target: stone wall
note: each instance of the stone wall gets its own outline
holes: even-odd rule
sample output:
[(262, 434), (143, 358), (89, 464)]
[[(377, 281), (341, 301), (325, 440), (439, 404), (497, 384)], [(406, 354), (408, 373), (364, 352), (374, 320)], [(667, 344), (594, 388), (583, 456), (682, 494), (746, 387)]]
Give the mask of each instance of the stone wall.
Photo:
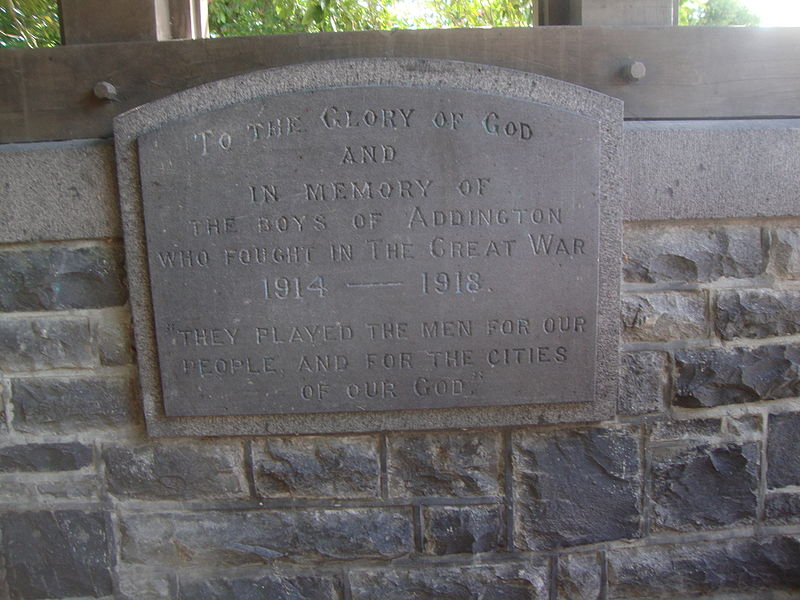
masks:
[[(0, 246), (0, 574), (0, 599), (110, 598), (131, 599), (404, 600), (418, 598), (477, 599), (794, 598), (800, 588), (800, 217), (720, 218), (626, 222), (624, 245), (622, 381), (617, 420), (583, 425), (324, 436), (153, 439), (147, 436), (137, 401), (137, 376), (120, 239), (63, 234), (64, 241), (48, 241), (47, 227), (64, 228), (53, 216), (32, 218), (28, 228)], [(23, 185), (25, 172), (4, 169), (0, 182), (21, 201), (80, 177), (75, 170), (53, 175), (32, 188)], [(44, 199), (54, 204), (76, 202), (103, 183), (90, 177)], [(91, 155), (92, 173), (109, 173), (111, 158), (106, 150)], [(19, 164), (22, 147), (0, 154), (0, 165)], [(113, 193), (101, 198), (113, 215)]]

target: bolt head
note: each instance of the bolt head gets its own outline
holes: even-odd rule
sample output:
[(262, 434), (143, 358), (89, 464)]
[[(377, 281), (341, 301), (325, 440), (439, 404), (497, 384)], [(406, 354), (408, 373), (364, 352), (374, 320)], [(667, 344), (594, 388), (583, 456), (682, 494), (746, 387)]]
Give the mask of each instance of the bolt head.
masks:
[(643, 62), (637, 61), (633, 61), (625, 66), (623, 69), (623, 76), (627, 81), (632, 82), (639, 81), (645, 77), (646, 73), (646, 68)]
[(117, 100), (117, 91), (114, 85), (106, 81), (101, 81), (96, 83), (93, 89), (93, 93), (98, 99), (107, 100)]

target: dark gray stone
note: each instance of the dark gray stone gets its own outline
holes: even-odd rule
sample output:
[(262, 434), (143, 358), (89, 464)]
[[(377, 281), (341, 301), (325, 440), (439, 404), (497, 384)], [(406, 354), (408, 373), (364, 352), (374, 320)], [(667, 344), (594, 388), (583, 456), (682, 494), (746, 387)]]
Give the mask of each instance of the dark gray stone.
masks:
[(583, 554), (564, 554), (558, 556), (558, 567), (557, 596), (558, 600), (600, 600), (602, 592), (602, 558), (592, 552)]
[(91, 447), (75, 442), (70, 443), (32, 444), (11, 446), (0, 448), (0, 472), (30, 472), (67, 471), (80, 469), (92, 463), (93, 451)]
[(800, 395), (800, 347), (791, 345), (772, 345), (753, 348), (690, 350), (675, 352), (677, 378), (673, 403), (680, 407), (697, 408), (778, 399)]
[(178, 445), (161, 443), (133, 448), (119, 446), (107, 447), (103, 451), (109, 490), (112, 494), (122, 497), (132, 497), (174, 499), (237, 498), (249, 496), (243, 468), (243, 453), (241, 445), (228, 443), (200, 444), (182, 442)]
[(66, 433), (87, 428), (124, 425), (131, 421), (134, 401), (134, 383), (128, 378), (107, 378), (63, 379), (59, 378), (17, 379), (12, 382), (12, 400), (15, 408), (13, 420), (15, 428), (21, 431), (35, 431), (46, 430)]
[(683, 531), (723, 527), (727, 525), (751, 523), (756, 515), (759, 462), (759, 449), (756, 443), (737, 444), (729, 443), (714, 447), (706, 445), (690, 448), (658, 448), (653, 451), (651, 507), (653, 528)]
[(716, 331), (723, 340), (730, 340), (738, 338), (763, 338), (777, 336), (794, 335), (800, 332), (800, 290), (781, 290), (759, 289), (757, 290), (742, 290), (722, 291), (717, 294), (715, 305), (715, 319), (714, 323)]
[(172, 574), (168, 571), (137, 566), (123, 565), (117, 567), (118, 578), (119, 598), (114, 600), (172, 600), (174, 596), (171, 591), (174, 587)]
[(266, 497), (351, 498), (376, 497), (380, 495), (380, 464), (377, 438), (362, 436), (354, 437), (314, 437), (274, 438), (253, 444), (253, 468), (257, 494)]
[(706, 311), (706, 297), (704, 292), (671, 292), (631, 293), (623, 295), (621, 301), (621, 310), (623, 330), (623, 340), (628, 341), (665, 341), (703, 337), (707, 336)]
[(776, 488), (793, 485), (800, 485), (800, 423), (800, 412), (769, 415), (768, 426), (767, 457), (767, 485), (771, 488)]
[[(722, 592), (772, 591), (785, 590), (800, 591), (800, 539), (792, 536), (781, 536), (769, 539), (739, 539), (611, 550), (607, 552), (608, 570), (609, 598), (672, 598)], [(753, 598), (767, 598), (755, 594)]]
[(122, 517), (122, 556), (129, 562), (169, 567), (190, 566), (215, 566), (223, 562), (230, 565), (269, 563), (278, 560), (296, 561), (319, 560), (394, 559), (413, 552), (413, 529), (409, 510), (396, 508), (362, 509), (311, 509), (222, 512), (211, 511), (169, 514), (127, 514)]
[(502, 505), (490, 506), (466, 506), (462, 507), (442, 506), (426, 507), (424, 511), (424, 546), (427, 553), (440, 555), (449, 554), (471, 554), (501, 550), (505, 539), (502, 515), (503, 511)]
[(97, 358), (87, 318), (58, 317), (56, 318), (14, 319), (0, 321), (0, 369), (8, 372), (31, 371), (64, 368), (88, 368), (96, 366)]
[(635, 415), (661, 411), (665, 409), (665, 402), (667, 378), (667, 354), (662, 352), (644, 351), (646, 352), (630, 352), (621, 354), (620, 381), (620, 391), (618, 401), (618, 412), (622, 414)]
[(476, 432), (466, 433), (438, 432), (390, 436), (388, 446), (388, 462), (389, 492), (391, 497), (416, 496), (450, 496), (457, 497), (498, 495), (502, 492), (499, 482), (501, 459), (500, 451), (501, 443), (499, 434)]
[(97, 316), (93, 323), (93, 330), (97, 341), (100, 363), (105, 366), (118, 366), (131, 364), (134, 359), (132, 328), (130, 313), (127, 308), (118, 308), (104, 310), (101, 315)]
[(650, 424), (650, 439), (655, 442), (660, 441), (687, 440), (702, 440), (711, 437), (720, 436), (722, 425), (721, 419), (713, 418), (706, 418), (704, 419), (678, 420), (671, 419), (667, 420), (655, 421)]
[(795, 523), (800, 521), (800, 493), (794, 492), (779, 493), (767, 494), (765, 500), (765, 518), (771, 521), (782, 523)]
[(770, 269), (779, 276), (788, 279), (800, 279), (800, 228), (785, 227), (787, 228), (776, 228), (770, 232)]
[(625, 230), (623, 251), (624, 255), (623, 273), (625, 281), (632, 282), (652, 283), (665, 281), (684, 282), (709, 282), (724, 278), (751, 278), (762, 274), (766, 266), (765, 242), (758, 227), (699, 227), (648, 225), (629, 225)]
[(181, 579), (177, 600), (340, 600), (341, 583), (335, 578), (330, 576), (309, 574), (297, 575), (282, 573), (276, 573), (259, 576), (241, 577), (232, 576), (200, 580)]
[(59, 246), (38, 250), (8, 250), (0, 252), (0, 271), (5, 275), (0, 282), (0, 311), (31, 311), (120, 306), (127, 301), (127, 293), (124, 281), (123, 258), (121, 250), (117, 245), (96, 245), (76, 248)]
[(356, 570), (349, 572), (353, 600), (439, 600), (526, 600), (547, 598), (549, 583), (549, 568), (545, 562), (527, 562), (519, 564), (491, 565), (460, 567), (443, 567), (431, 569), (407, 570), (388, 569)]
[(546, 433), (516, 432), (514, 441), (515, 513), (516, 546), (531, 550), (578, 545), (639, 536), (640, 527), (640, 497), (639, 446), (637, 436), (626, 430), (589, 429)]
[(63, 511), (13, 512), (0, 515), (0, 545), (5, 566), (8, 589), (12, 600), (25, 600), (87, 596), (96, 597), (113, 594), (112, 571), (115, 563), (114, 554), (110, 549), (112, 537), (109, 518), (104, 512)]

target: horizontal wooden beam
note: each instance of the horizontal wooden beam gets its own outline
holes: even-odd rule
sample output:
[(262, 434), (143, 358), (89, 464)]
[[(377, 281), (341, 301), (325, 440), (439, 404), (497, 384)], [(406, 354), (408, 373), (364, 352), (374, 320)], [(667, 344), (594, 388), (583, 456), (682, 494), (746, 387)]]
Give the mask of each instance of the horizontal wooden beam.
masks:
[[(624, 100), (628, 119), (750, 118), (800, 115), (800, 29), (718, 28), (678, 28), (536, 27), (509, 29), (327, 33), (162, 42), (96, 44), (29, 50), (3, 50), (0, 54), (0, 142), (51, 140), (111, 136), (111, 118), (125, 110), (198, 84), (267, 67), (336, 58), (393, 56), (443, 58), (497, 65), (546, 75), (582, 85)], [(92, 91), (98, 81), (110, 81), (118, 91), (116, 101), (96, 99)], [(647, 70), (643, 79), (631, 83), (621, 73), (633, 60), (642, 62)]]

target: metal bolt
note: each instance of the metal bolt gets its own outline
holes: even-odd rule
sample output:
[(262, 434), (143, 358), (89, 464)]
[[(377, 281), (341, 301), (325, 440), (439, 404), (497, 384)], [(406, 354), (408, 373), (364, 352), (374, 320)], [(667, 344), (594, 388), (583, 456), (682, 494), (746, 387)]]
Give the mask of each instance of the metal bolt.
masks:
[(633, 61), (622, 68), (622, 75), (624, 79), (630, 82), (634, 82), (639, 81), (645, 77), (646, 73), (646, 68), (643, 62), (637, 61)]
[(100, 81), (95, 84), (93, 91), (95, 97), (102, 100), (113, 101), (117, 100), (118, 94), (116, 87), (108, 81)]

